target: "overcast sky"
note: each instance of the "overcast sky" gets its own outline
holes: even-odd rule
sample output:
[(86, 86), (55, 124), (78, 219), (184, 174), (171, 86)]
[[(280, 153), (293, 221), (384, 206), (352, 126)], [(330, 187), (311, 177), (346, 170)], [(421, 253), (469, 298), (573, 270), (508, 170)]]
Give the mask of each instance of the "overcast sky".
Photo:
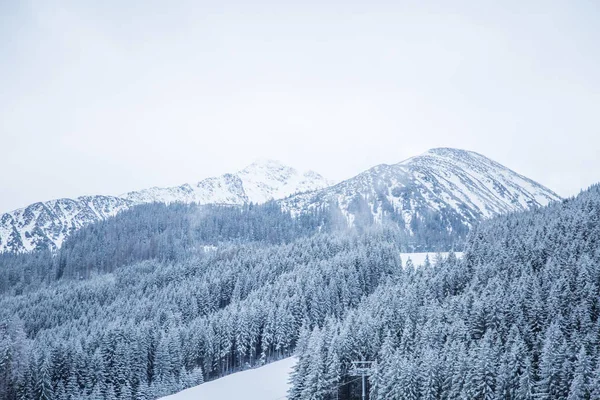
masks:
[(600, 180), (600, 8), (597, 1), (469, 1), (257, 1), (73, 1), (1, 1), (0, 11), (0, 211), (7, 211), (36, 201), (90, 194), (116, 194), (152, 186), (175, 185), (238, 170), (258, 158), (274, 158), (300, 169), (313, 169), (332, 179), (341, 180), (379, 163), (395, 163), (433, 147), (447, 146), (475, 150), (547, 186), (562, 195), (570, 195)]

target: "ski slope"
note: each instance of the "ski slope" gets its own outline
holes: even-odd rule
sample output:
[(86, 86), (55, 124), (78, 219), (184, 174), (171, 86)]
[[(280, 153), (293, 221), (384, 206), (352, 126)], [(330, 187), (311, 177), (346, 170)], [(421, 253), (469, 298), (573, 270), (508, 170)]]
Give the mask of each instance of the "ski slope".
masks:
[(258, 400), (282, 400), (287, 398), (287, 392), (289, 388), (289, 376), (297, 360), (294, 356), (278, 361), (274, 362), (258, 368), (243, 371), (236, 373), (193, 387), (172, 395), (162, 398), (162, 400), (227, 400), (231, 399)]

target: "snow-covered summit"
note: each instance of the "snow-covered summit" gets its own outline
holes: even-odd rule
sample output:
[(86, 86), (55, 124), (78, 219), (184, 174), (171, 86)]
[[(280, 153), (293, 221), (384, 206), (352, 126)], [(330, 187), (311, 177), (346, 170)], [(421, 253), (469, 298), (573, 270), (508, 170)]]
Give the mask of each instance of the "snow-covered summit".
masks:
[[(351, 224), (360, 212), (370, 210), (375, 221), (381, 221), (384, 215), (401, 218), (409, 231), (416, 218), (421, 220), (433, 216), (440, 216), (442, 226), (451, 227), (456, 221), (467, 227), (482, 219), (513, 211), (518, 211), (545, 205), (560, 198), (556, 193), (541, 185), (480, 154), (470, 151), (448, 148), (436, 148), (393, 165), (382, 164), (374, 167), (352, 178), (327, 188), (281, 200), (282, 206), (297, 215), (315, 208), (320, 208), (328, 204), (337, 204)], [(367, 204), (357, 204), (358, 197)]]
[(485, 217), (490, 217), (502, 213), (524, 210), (534, 207), (547, 205), (551, 201), (559, 200), (560, 196), (538, 183), (517, 173), (495, 161), (475, 152), (449, 148), (434, 148), (419, 156), (410, 158), (396, 165), (405, 168), (407, 174), (413, 175), (416, 180), (431, 191), (443, 194), (446, 201), (456, 208), (463, 204)]
[(269, 160), (260, 160), (239, 171), (237, 175), (243, 183), (244, 189), (249, 201), (257, 203), (262, 203), (274, 199), (280, 199), (296, 193), (307, 192), (323, 188), (331, 185), (332, 183), (324, 178), (319, 174), (313, 171), (300, 172), (293, 168), (285, 165), (277, 161)]
[(233, 174), (225, 174), (218, 177), (208, 178), (194, 184), (185, 184), (177, 187), (161, 188), (153, 188), (127, 193), (121, 196), (137, 204), (152, 202), (161, 202), (166, 203), (179, 202), (205, 204), (219, 203), (226, 204), (263, 203), (270, 200), (283, 198), (293, 194), (320, 189), (332, 184), (319, 174), (313, 171), (301, 172), (278, 161), (270, 160), (260, 160)]
[(0, 215), (0, 252), (12, 251), (21, 252), (44, 248), (57, 249), (68, 235), (86, 225), (106, 218), (135, 205), (152, 202), (169, 203), (179, 202), (205, 204), (222, 204), (239, 205), (250, 202), (261, 203), (274, 199), (280, 199), (293, 194), (322, 188), (332, 183), (315, 172), (310, 171), (302, 173), (277, 161), (263, 160), (254, 163), (236, 173), (207, 178), (196, 183), (164, 188), (155, 187), (127, 193), (120, 196), (86, 196), (73, 199), (60, 199), (37, 203)]

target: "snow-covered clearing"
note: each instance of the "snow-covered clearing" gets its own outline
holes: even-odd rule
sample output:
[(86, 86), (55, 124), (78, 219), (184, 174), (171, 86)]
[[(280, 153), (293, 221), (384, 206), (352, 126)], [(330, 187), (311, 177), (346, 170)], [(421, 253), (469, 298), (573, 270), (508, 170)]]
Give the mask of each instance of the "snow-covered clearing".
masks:
[(243, 371), (236, 373), (193, 387), (172, 395), (162, 398), (162, 400), (227, 400), (231, 399), (258, 400), (282, 400), (287, 398), (287, 392), (289, 388), (289, 376), (297, 360), (294, 356), (257, 368)]
[[(405, 265), (409, 258), (414, 266), (418, 266), (423, 265), (427, 256), (432, 264), (435, 260), (438, 254), (445, 258), (448, 256), (449, 252), (442, 252), (438, 253), (432, 252), (427, 253), (427, 252), (421, 253), (402, 253), (400, 254), (403, 265)], [(461, 258), (463, 254), (462, 252), (455, 252), (456, 258)]]

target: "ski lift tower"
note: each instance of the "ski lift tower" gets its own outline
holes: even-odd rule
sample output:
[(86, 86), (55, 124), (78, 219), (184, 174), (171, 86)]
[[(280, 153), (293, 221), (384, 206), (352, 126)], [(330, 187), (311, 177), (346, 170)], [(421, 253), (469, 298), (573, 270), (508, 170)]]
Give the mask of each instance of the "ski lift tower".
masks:
[(370, 375), (373, 365), (373, 361), (352, 361), (352, 367), (350, 371), (350, 376), (358, 376), (362, 377), (362, 400), (366, 400), (366, 377)]

